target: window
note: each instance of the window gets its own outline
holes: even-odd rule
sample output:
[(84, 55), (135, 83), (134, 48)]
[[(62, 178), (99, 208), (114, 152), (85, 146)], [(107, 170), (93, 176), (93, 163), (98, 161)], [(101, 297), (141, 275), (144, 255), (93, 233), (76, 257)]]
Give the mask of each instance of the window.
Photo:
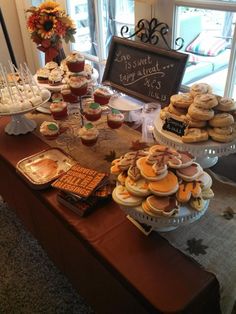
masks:
[(180, 37), (184, 38), (184, 45), (182, 51), (189, 54), (189, 58), (182, 84), (189, 86), (197, 82), (206, 82), (213, 86), (213, 91), (217, 94), (230, 96), (236, 98), (236, 88), (234, 83), (235, 53), (235, 38), (236, 8), (236, 1), (205, 1), (195, 0), (191, 1), (183, 0), (167, 0), (164, 4), (164, 0), (160, 0), (159, 8), (157, 4), (157, 11), (163, 16), (167, 16), (167, 23), (171, 29), (173, 29), (172, 35), (173, 43), (175, 38)]

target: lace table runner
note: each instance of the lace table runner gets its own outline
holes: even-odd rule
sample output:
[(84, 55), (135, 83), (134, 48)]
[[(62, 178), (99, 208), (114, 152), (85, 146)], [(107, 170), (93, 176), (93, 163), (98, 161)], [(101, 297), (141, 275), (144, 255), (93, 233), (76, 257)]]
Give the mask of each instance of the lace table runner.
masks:
[[(219, 282), (221, 291), (221, 307), (224, 314), (232, 313), (234, 304), (236, 299), (236, 188), (214, 179), (213, 182), (213, 189), (216, 196), (210, 202), (209, 208), (204, 216), (195, 222), (178, 228), (170, 232), (161, 233), (172, 245), (187, 255), (193, 258), (208, 271), (214, 273)], [(91, 147), (87, 147), (82, 144), (78, 136), (78, 130), (81, 124), (80, 116), (75, 114), (70, 116), (65, 122), (60, 122), (63, 127), (68, 127), (67, 131), (62, 134), (55, 140), (45, 140), (39, 132), (39, 126), (34, 133), (51, 146), (61, 148), (86, 167), (90, 167), (99, 171), (109, 172), (110, 164), (112, 160), (133, 149), (141, 149), (143, 145), (141, 142), (141, 134), (125, 125), (119, 129), (113, 130), (107, 127), (105, 116), (95, 123), (100, 132), (99, 139), (95, 146)], [(29, 117), (36, 121), (38, 126), (44, 121), (51, 119), (50, 115), (38, 114), (29, 113)]]

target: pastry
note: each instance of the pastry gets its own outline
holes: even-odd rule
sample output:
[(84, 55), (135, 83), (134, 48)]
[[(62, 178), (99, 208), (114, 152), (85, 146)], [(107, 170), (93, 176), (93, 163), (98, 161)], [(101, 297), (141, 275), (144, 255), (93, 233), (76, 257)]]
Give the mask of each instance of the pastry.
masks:
[(234, 123), (234, 119), (232, 115), (229, 113), (218, 113), (209, 121), (209, 125), (213, 127), (224, 127), (232, 125)]
[(147, 196), (151, 193), (148, 187), (148, 183), (147, 182), (144, 178), (140, 178), (139, 180), (135, 181), (133, 180), (128, 176), (126, 180), (125, 181), (125, 186), (128, 191), (133, 195), (142, 197)]
[(135, 164), (133, 164), (128, 168), (128, 172), (127, 173), (130, 178), (135, 181), (136, 181), (141, 178), (141, 173), (136, 164), (136, 162), (133, 163)]
[(179, 206), (177, 202), (175, 197), (165, 196), (167, 197), (160, 197), (152, 195), (147, 197), (147, 199), (142, 202), (142, 207), (144, 211), (148, 214), (152, 216), (162, 216), (169, 217), (174, 215), (178, 213), (179, 211)]
[(108, 88), (104, 87), (100, 87), (98, 88), (94, 91), (93, 95), (95, 102), (99, 103), (101, 105), (106, 105), (109, 101), (112, 95), (111, 91)]
[(115, 109), (112, 108), (111, 112), (107, 114), (107, 123), (110, 128), (115, 129), (120, 128), (122, 125), (124, 120), (124, 116), (119, 110)]
[(188, 113), (191, 118), (196, 120), (207, 121), (213, 118), (214, 116), (214, 110), (212, 109), (208, 109), (200, 107), (198, 107), (198, 105), (194, 103), (192, 103), (188, 109)]
[(212, 94), (199, 94), (194, 97), (194, 102), (197, 106), (198, 107), (206, 109), (211, 109), (217, 106), (218, 105), (218, 101), (216, 96)]
[(176, 170), (176, 174), (182, 179), (185, 181), (190, 182), (194, 181), (202, 174), (203, 170), (201, 166), (198, 163), (194, 162), (193, 162), (191, 166), (184, 168), (183, 168)]
[(80, 72), (84, 71), (85, 59), (83, 55), (76, 51), (75, 51), (71, 53), (66, 57), (66, 64), (69, 70), (69, 71), (74, 72)]
[(128, 170), (131, 165), (135, 165), (137, 160), (141, 157), (148, 155), (146, 154), (148, 153), (143, 150), (139, 150), (134, 152), (129, 152), (124, 155), (122, 159), (120, 159), (119, 166), (122, 171), (124, 170)]
[(135, 207), (141, 204), (143, 200), (143, 198), (141, 197), (135, 196), (128, 192), (128, 191), (125, 186), (120, 185), (116, 187), (115, 187), (114, 191), (113, 189), (112, 197), (114, 201), (123, 206), (131, 207)]
[(91, 123), (86, 123), (79, 131), (79, 136), (81, 140), (82, 143), (87, 146), (93, 146), (97, 141), (99, 133), (97, 128)]
[(178, 107), (174, 105), (171, 102), (168, 108), (169, 113), (179, 116), (186, 115), (187, 111), (187, 108)]
[(180, 94), (176, 94), (171, 96), (170, 99), (171, 104), (176, 107), (179, 108), (187, 109), (193, 101), (193, 98), (191, 94), (189, 93), (184, 93)]
[(206, 189), (202, 189), (201, 196), (204, 200), (211, 199), (214, 197), (214, 193), (212, 189), (210, 188)]
[(59, 127), (58, 123), (55, 122), (45, 121), (40, 125), (40, 133), (47, 139), (51, 139), (49, 140), (56, 139), (58, 137), (59, 133)]
[(188, 126), (192, 128), (203, 128), (207, 125), (207, 121), (199, 120), (197, 120), (193, 118), (187, 113), (186, 115)]
[(184, 143), (192, 143), (206, 141), (208, 140), (208, 133), (205, 129), (195, 128), (188, 128), (185, 132), (185, 133), (181, 138)]
[(63, 101), (58, 101), (56, 102), (52, 102), (50, 105), (50, 111), (54, 119), (62, 119), (67, 117), (68, 116), (67, 107), (67, 103)]
[(233, 127), (234, 126), (229, 125), (231, 126), (219, 127), (214, 127), (212, 128), (215, 133), (223, 135), (228, 135), (232, 134), (234, 130)]
[(78, 96), (81, 96), (86, 95), (88, 88), (88, 81), (85, 77), (81, 76), (71, 76), (69, 80), (69, 85), (72, 92), (74, 94)]
[(176, 196), (177, 200), (181, 203), (187, 203), (190, 199), (192, 197), (196, 198), (200, 196), (201, 196), (201, 192), (202, 190), (199, 182), (194, 181), (192, 182), (182, 182), (179, 186), (179, 188), (176, 194)]
[(163, 108), (160, 110), (160, 116), (161, 120), (165, 120), (167, 118), (169, 110), (169, 107), (167, 106)]
[(119, 174), (117, 178), (117, 180), (121, 185), (125, 186), (125, 181), (127, 177), (127, 173), (128, 172), (124, 171), (120, 173)]
[(234, 131), (232, 134), (220, 134), (214, 131), (215, 128), (208, 128), (208, 132), (210, 137), (215, 141), (225, 143), (233, 141), (236, 137), (236, 135)]
[(227, 112), (231, 111), (236, 110), (236, 105), (235, 101), (231, 98), (227, 97), (219, 97), (219, 100), (218, 104), (215, 108), (215, 109), (220, 111)]
[(194, 97), (199, 94), (205, 94), (212, 93), (212, 89), (210, 85), (206, 83), (195, 83), (197, 84), (193, 84), (190, 88), (190, 94)]
[(86, 119), (90, 121), (95, 121), (101, 118), (102, 111), (101, 107), (98, 103), (94, 102), (89, 102), (91, 103), (87, 103), (86, 107), (84, 109), (84, 114)]
[(50, 71), (51, 71), (58, 68), (58, 64), (57, 63), (53, 61), (50, 61), (45, 64), (45, 68), (49, 70)]
[(168, 196), (173, 194), (176, 193), (179, 187), (178, 179), (176, 175), (173, 172), (169, 171), (168, 171), (167, 175), (163, 178), (157, 181), (151, 182), (149, 182), (149, 188), (151, 192), (155, 195), (160, 196)]

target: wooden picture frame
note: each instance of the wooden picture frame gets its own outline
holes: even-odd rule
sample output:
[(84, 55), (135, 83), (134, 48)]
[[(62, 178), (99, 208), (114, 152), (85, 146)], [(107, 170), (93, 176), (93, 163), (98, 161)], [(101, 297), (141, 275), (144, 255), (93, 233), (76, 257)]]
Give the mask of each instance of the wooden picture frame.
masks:
[(112, 40), (106, 65), (102, 81), (104, 85), (108, 85), (117, 90), (133, 97), (140, 99), (145, 102), (158, 102), (163, 105), (168, 105), (171, 95), (178, 93), (181, 82), (184, 74), (185, 68), (188, 58), (187, 54), (178, 52), (173, 50), (168, 50), (162, 49), (150, 44), (147, 44), (114, 36)]

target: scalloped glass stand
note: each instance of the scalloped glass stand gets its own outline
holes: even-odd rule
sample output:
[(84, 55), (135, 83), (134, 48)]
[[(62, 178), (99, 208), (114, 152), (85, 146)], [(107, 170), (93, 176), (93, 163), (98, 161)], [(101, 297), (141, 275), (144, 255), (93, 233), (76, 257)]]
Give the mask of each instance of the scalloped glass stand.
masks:
[(179, 227), (179, 226), (189, 224), (196, 221), (205, 214), (208, 208), (209, 204), (209, 200), (207, 200), (205, 206), (202, 211), (197, 211), (187, 206), (181, 206), (178, 214), (172, 217), (163, 217), (151, 216), (147, 214), (139, 207), (135, 208), (131, 208), (120, 206), (123, 211), (134, 219), (140, 222), (140, 223), (144, 223), (152, 227), (154, 231), (162, 232), (166, 232), (171, 231)]
[(5, 132), (10, 135), (16, 135), (25, 134), (29, 132), (31, 132), (35, 129), (37, 125), (35, 121), (28, 119), (23, 115), (19, 115), (21, 114), (17, 115), (11, 116), (11, 121), (7, 124), (5, 128)]
[(176, 135), (169, 132), (162, 131), (163, 122), (158, 115), (154, 121), (154, 127), (153, 134), (156, 140), (161, 143), (172, 148), (183, 151), (188, 151), (197, 158), (197, 162), (204, 168), (208, 168), (213, 166), (218, 162), (218, 157), (228, 155), (236, 152), (236, 140), (228, 143), (220, 143), (210, 140), (204, 142), (192, 143), (183, 143), (180, 137)]

